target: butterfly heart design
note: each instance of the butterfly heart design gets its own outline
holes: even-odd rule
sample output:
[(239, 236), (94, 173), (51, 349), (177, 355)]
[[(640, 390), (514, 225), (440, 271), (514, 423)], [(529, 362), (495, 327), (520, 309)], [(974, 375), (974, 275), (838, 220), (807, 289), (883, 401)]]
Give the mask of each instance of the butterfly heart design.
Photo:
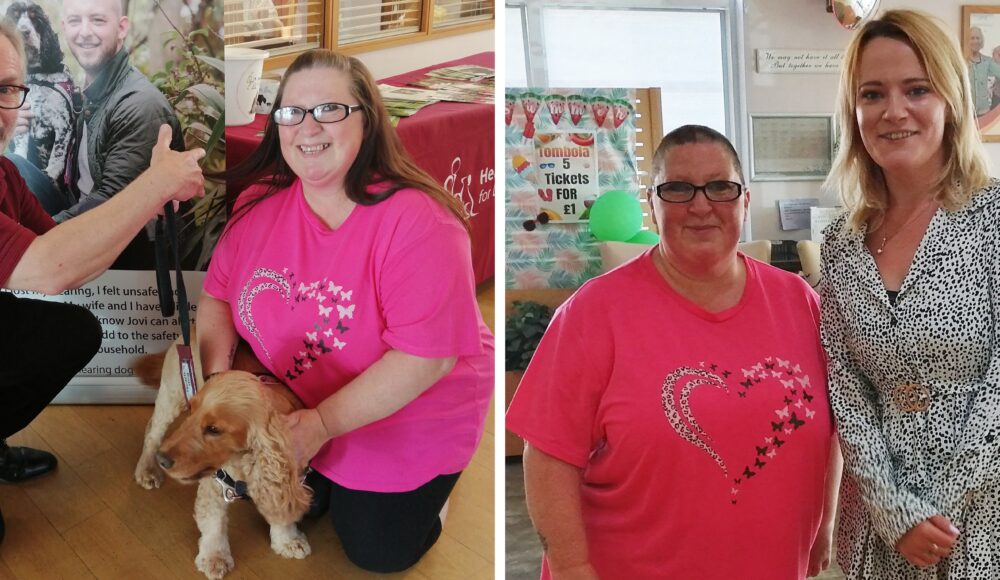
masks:
[[(661, 400), (666, 419), (677, 435), (709, 456), (719, 468), (724, 477), (733, 481), (731, 503), (736, 504), (740, 490), (761, 473), (779, 454), (779, 449), (815, 416), (815, 411), (807, 406), (804, 397), (808, 395), (809, 377), (801, 374), (797, 364), (795, 374), (791, 380), (775, 380), (769, 368), (760, 363), (742, 369), (742, 373), (727, 372), (726, 377), (733, 376), (733, 386), (722, 376), (721, 365), (701, 363), (700, 367), (681, 367), (669, 374), (663, 381)], [(736, 458), (743, 467), (731, 470), (730, 463), (735, 461), (733, 457), (724, 458), (711, 436), (703, 427), (692, 410), (691, 399), (694, 392), (712, 388), (715, 397), (739, 395), (733, 399), (742, 405), (762, 389), (779, 397), (772, 413), (761, 420), (759, 437), (746, 437), (747, 449), (742, 459)], [(785, 367), (789, 362), (778, 358), (780, 366)]]
[[(260, 268), (253, 272), (251, 277), (242, 289), (238, 299), (237, 308), (238, 316), (245, 327), (258, 343), (266, 357), (271, 361), (271, 353), (265, 344), (251, 312), (253, 303), (262, 292), (269, 291), (277, 292), (286, 305), (290, 302), (291, 286), (283, 274), (270, 269)], [(299, 293), (302, 293), (307, 288), (300, 283)]]
[(353, 319), (354, 309), (355, 311), (355, 305), (353, 304), (348, 307), (344, 307), (339, 304), (338, 303), (337, 308), (340, 319), (346, 318)]
[[(241, 290), (237, 303), (237, 313), (241, 322), (259, 346), (260, 351), (270, 364), (289, 381), (295, 380), (316, 363), (319, 357), (348, 347), (348, 340), (342, 340), (349, 329), (339, 321), (344, 318), (353, 319), (356, 312), (356, 304), (344, 304), (354, 295), (352, 291), (325, 279), (321, 281), (292, 283), (293, 274), (286, 269), (282, 272), (266, 268), (260, 268), (254, 271)], [(276, 320), (294, 320), (309, 321), (299, 336), (303, 338), (295, 350), (282, 348), (272, 343), (269, 349), (267, 337), (272, 336), (267, 332), (261, 332), (260, 321), (266, 326)], [(287, 308), (292, 318), (276, 317), (275, 313), (280, 313), (282, 307)], [(308, 301), (315, 301), (317, 308), (298, 306)], [(255, 317), (255, 304), (258, 316), (262, 311), (269, 314), (258, 321)], [(334, 330), (339, 331), (339, 338), (333, 338)], [(327, 299), (334, 303), (324, 307)], [(270, 296), (261, 303), (261, 296)], [(334, 317), (334, 305), (337, 313)]]

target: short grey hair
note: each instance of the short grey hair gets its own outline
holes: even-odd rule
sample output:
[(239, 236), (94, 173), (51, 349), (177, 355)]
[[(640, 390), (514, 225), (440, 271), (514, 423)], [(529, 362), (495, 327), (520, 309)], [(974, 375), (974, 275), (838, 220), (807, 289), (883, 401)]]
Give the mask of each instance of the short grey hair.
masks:
[(27, 72), (27, 60), (22, 36), (20, 32), (16, 29), (16, 25), (9, 18), (0, 18), (0, 35), (7, 38), (11, 43), (16, 51), (21, 64), (22, 74), (22, 80)]
[(666, 173), (666, 154), (672, 147), (696, 143), (714, 143), (720, 145), (730, 158), (732, 167), (738, 175), (741, 183), (745, 184), (743, 169), (738, 155), (734, 147), (727, 137), (712, 128), (701, 125), (690, 124), (676, 128), (663, 137), (652, 158), (652, 178), (655, 179)]

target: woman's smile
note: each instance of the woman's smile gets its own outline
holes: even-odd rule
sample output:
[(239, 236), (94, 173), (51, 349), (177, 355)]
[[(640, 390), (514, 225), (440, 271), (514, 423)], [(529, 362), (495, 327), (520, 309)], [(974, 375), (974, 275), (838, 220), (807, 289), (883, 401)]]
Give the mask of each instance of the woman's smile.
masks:
[(328, 143), (322, 143), (324, 144), (306, 145), (299, 145), (298, 148), (301, 153), (306, 156), (314, 156), (322, 152), (327, 149), (331, 145)]

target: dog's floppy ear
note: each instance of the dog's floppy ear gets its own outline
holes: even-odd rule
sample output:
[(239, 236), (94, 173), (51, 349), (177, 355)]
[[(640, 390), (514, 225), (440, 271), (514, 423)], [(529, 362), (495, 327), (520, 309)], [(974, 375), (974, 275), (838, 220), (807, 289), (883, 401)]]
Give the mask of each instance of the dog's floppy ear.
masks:
[(64, 71), (63, 60), (63, 54), (56, 34), (49, 20), (39, 5), (29, 7), (31, 18), (39, 35), (40, 49), (39, 47), (40, 72), (45, 74), (60, 73)]
[(252, 456), (252, 464), (249, 468), (247, 476), (248, 491), (261, 513), (267, 517), (270, 523), (279, 523), (288, 524), (297, 522), (309, 507), (312, 492), (300, 482), (300, 477), (294, 457), (284, 417), (270, 409), (265, 424), (252, 424), (248, 433), (248, 442)]

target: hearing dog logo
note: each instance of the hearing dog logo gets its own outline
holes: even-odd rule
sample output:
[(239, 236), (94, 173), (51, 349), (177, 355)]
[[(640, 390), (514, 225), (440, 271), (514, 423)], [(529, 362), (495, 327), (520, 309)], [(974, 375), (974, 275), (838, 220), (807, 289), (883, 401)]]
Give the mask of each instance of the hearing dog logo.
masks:
[[(240, 321), (257, 342), (266, 357), (276, 370), (284, 368), (283, 379), (292, 382), (311, 369), (320, 357), (334, 352), (343, 351), (348, 344), (347, 337), (351, 322), (355, 316), (356, 304), (352, 303), (353, 290), (346, 289), (328, 278), (306, 282), (296, 282), (294, 273), (285, 269), (280, 273), (271, 269), (261, 268), (256, 270), (241, 291), (237, 305), (237, 311)], [(275, 292), (290, 312), (302, 308), (312, 308), (308, 317), (313, 322), (303, 332), (300, 349), (290, 356), (290, 362), (274, 361), (253, 314), (253, 302), (265, 292)]]

